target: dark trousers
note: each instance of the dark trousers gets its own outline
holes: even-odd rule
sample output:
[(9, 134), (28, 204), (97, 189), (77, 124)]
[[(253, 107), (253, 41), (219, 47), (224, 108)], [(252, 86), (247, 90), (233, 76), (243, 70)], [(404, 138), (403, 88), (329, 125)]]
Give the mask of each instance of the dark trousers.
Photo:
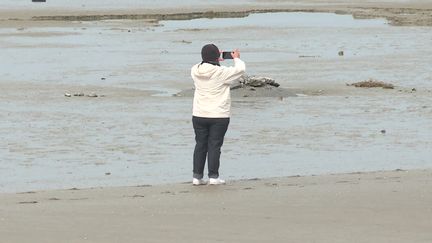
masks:
[(219, 178), (219, 172), (221, 148), (223, 144), (225, 134), (228, 128), (230, 118), (206, 118), (193, 116), (192, 118), (193, 126), (195, 133), (196, 146), (195, 146), (193, 158), (193, 177), (198, 179), (202, 179), (206, 160), (207, 156), (208, 164), (208, 174), (209, 178)]

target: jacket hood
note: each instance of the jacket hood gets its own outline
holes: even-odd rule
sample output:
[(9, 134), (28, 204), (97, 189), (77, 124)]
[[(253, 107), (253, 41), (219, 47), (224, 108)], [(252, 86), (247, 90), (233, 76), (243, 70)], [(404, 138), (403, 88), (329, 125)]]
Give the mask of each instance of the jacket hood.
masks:
[(207, 63), (198, 63), (200, 64), (196, 64), (192, 69), (191, 74), (195, 77), (196, 77), (200, 79), (208, 79), (214, 75), (217, 71), (219, 67), (218, 66)]

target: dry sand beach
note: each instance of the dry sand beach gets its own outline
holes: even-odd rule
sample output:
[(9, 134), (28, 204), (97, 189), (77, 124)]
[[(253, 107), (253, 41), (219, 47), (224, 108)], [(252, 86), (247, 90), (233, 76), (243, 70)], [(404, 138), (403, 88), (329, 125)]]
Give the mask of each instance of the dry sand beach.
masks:
[(188, 184), (175, 184), (152, 187), (143, 185), (136, 187), (103, 188), (32, 192), (0, 195), (0, 233), (2, 242), (151, 242), (354, 242), (432, 242), (432, 171), (393, 171), (389, 172), (355, 173), (349, 174), (261, 179), (232, 182), (225, 186), (201, 186), (193, 187)]
[[(59, 1), (30, 5), (27, 1), (4, 0), (0, 5), (0, 135), (0, 242), (432, 242), (432, 104), (432, 2), (417, 0), (379, 1), (325, 0), (292, 1), (272, 0), (213, 1), (142, 1), (125, 0), (120, 6), (117, 1), (73, 1), (66, 7)], [(226, 48), (239, 47), (247, 64), (248, 74), (272, 77), (283, 87), (295, 93), (298, 97), (234, 97), (233, 116), (223, 149), (221, 172), (228, 181), (228, 185), (193, 187), (189, 184), (194, 133), (191, 127), (191, 98), (174, 96), (178, 92), (192, 88), (188, 69), (198, 60), (200, 47), (210, 39)], [(361, 88), (345, 85), (371, 78), (391, 83), (395, 89)]]

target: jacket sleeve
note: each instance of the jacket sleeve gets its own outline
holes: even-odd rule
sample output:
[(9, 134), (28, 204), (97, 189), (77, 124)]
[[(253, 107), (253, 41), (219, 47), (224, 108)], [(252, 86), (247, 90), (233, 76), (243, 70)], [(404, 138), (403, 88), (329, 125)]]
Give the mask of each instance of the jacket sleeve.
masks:
[(223, 80), (224, 84), (231, 84), (231, 83), (239, 78), (245, 73), (246, 67), (245, 63), (240, 59), (235, 57), (234, 62), (235, 65), (230, 67), (222, 67), (222, 71), (221, 78)]

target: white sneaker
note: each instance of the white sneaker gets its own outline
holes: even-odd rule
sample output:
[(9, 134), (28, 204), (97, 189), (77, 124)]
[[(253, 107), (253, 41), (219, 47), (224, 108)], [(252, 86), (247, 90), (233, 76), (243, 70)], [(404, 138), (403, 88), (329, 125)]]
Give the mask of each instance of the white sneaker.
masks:
[(205, 181), (202, 179), (193, 178), (192, 184), (195, 185), (205, 185), (207, 184), (206, 181)]
[(223, 180), (219, 178), (210, 178), (209, 180), (209, 184), (212, 185), (219, 185), (227, 183), (224, 181), (226, 180)]

